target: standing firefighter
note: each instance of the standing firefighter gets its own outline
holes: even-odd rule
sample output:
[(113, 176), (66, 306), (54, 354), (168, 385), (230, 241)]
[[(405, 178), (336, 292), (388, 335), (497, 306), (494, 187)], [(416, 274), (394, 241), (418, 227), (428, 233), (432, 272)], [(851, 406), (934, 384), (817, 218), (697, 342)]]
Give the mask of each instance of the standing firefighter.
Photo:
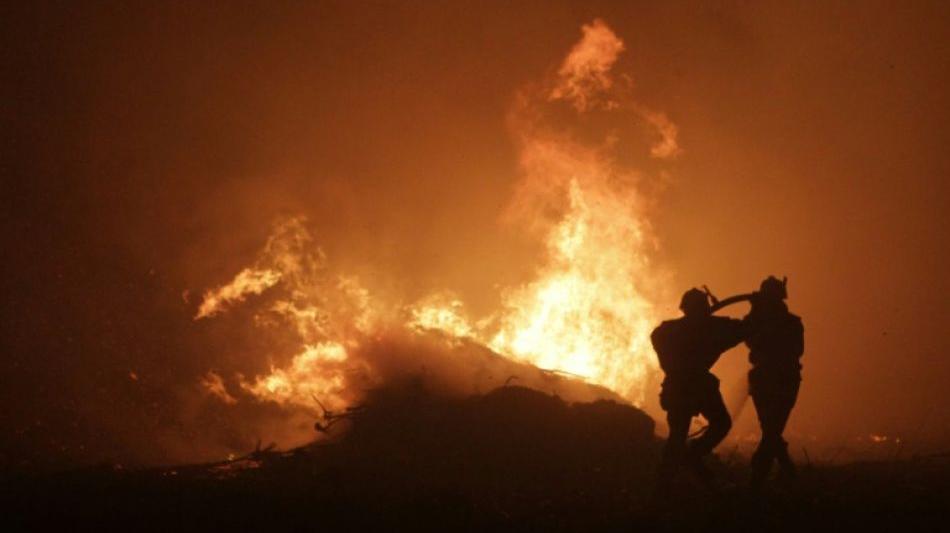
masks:
[[(666, 483), (684, 462), (690, 465), (702, 479), (708, 481), (709, 475), (702, 461), (726, 435), (731, 427), (731, 420), (719, 390), (719, 380), (709, 371), (722, 353), (743, 341), (744, 326), (742, 321), (725, 317), (713, 316), (706, 293), (693, 288), (683, 295), (680, 306), (684, 316), (677, 319), (665, 321), (652, 332), (651, 339), (665, 375), (660, 396), (661, 407), (667, 412), (669, 434), (664, 450), (659, 475), (661, 484)], [(702, 436), (686, 444), (692, 417), (702, 415), (708, 422), (708, 428)]]
[(799, 360), (804, 350), (803, 327), (801, 318), (789, 312), (784, 301), (787, 297), (786, 282), (771, 276), (761, 283), (759, 292), (753, 296), (751, 312), (743, 319), (748, 329), (747, 344), (750, 350), (749, 392), (753, 400), (762, 431), (762, 438), (752, 458), (752, 486), (760, 487), (767, 477), (775, 460), (779, 463), (781, 478), (790, 479), (795, 476), (795, 467), (788, 454), (787, 445), (782, 436), (787, 421), (797, 398), (801, 377), (801, 365)]

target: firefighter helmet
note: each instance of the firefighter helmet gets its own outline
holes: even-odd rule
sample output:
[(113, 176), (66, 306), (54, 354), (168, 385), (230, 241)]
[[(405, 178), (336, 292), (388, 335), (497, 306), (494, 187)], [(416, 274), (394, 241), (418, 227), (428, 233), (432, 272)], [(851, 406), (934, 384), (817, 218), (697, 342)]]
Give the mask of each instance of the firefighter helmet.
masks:
[(684, 293), (681, 300), (680, 308), (685, 315), (701, 315), (710, 313), (710, 306), (707, 294), (701, 290), (693, 288)]
[(787, 298), (787, 291), (786, 287), (787, 283), (787, 277), (780, 280), (774, 276), (770, 276), (761, 282), (759, 291), (762, 296), (771, 299), (781, 300)]

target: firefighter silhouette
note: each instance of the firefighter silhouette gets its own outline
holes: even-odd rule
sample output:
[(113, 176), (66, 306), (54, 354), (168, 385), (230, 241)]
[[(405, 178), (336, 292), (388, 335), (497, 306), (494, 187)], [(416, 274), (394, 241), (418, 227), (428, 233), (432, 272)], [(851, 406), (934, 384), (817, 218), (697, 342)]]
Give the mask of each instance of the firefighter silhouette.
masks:
[(760, 290), (751, 297), (751, 312), (743, 319), (747, 329), (746, 343), (750, 350), (749, 357), (752, 367), (749, 373), (749, 389), (761, 428), (761, 440), (751, 460), (752, 485), (757, 488), (766, 480), (774, 463), (778, 462), (781, 478), (788, 479), (794, 478), (796, 471), (787, 451), (787, 443), (782, 437), (787, 421), (796, 401), (801, 380), (801, 365), (799, 361), (804, 351), (804, 332), (801, 318), (790, 313), (784, 301), (787, 297), (786, 281), (770, 276), (761, 283)]
[[(663, 452), (659, 473), (659, 481), (661, 485), (670, 480), (681, 466), (687, 465), (704, 481), (708, 482), (712, 476), (702, 461), (723, 439), (731, 428), (731, 419), (719, 390), (719, 380), (709, 371), (722, 353), (744, 341), (744, 323), (740, 320), (712, 315), (708, 294), (694, 288), (684, 293), (680, 306), (684, 316), (663, 322), (652, 332), (651, 339), (665, 375), (660, 396), (660, 404), (667, 414), (669, 433)], [(687, 442), (691, 420), (700, 414), (709, 422), (706, 431), (699, 437)]]

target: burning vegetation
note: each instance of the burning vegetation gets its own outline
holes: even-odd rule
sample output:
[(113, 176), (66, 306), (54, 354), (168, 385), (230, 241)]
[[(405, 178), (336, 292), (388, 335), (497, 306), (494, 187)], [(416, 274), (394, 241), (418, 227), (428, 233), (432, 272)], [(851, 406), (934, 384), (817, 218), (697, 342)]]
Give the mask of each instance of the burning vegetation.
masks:
[[(500, 308), (486, 316), (470, 317), (463, 302), (448, 291), (438, 291), (415, 302), (393, 301), (364, 288), (359, 279), (335, 269), (301, 216), (276, 221), (271, 235), (255, 261), (222, 286), (206, 291), (194, 319), (215, 320), (238, 306), (252, 305), (254, 326), (293, 340), (293, 354), (271, 354), (276, 361), (268, 373), (251, 377), (223, 375), (209, 370), (202, 384), (208, 393), (226, 403), (236, 403), (235, 388), (259, 401), (318, 413), (317, 404), (334, 412), (361, 402), (363, 391), (404, 375), (423, 374), (431, 381), (461, 394), (489, 390), (515, 380), (575, 400), (615, 396), (639, 405), (655, 376), (656, 365), (648, 334), (657, 320), (656, 303), (666, 292), (664, 278), (650, 259), (656, 247), (648, 218), (647, 177), (618, 163), (620, 140), (615, 130), (601, 131), (591, 139), (549, 119), (565, 112), (583, 123), (592, 115), (634, 117), (642, 127), (641, 136), (651, 138), (643, 151), (659, 161), (677, 155), (676, 127), (663, 115), (633, 100), (631, 78), (612, 72), (624, 44), (600, 19), (582, 27), (582, 36), (552, 77), (519, 92), (508, 121), (520, 154), (521, 177), (505, 216), (542, 242), (545, 253), (532, 282), (502, 289)], [(566, 375), (598, 387), (589, 388), (552, 384), (554, 375)]]

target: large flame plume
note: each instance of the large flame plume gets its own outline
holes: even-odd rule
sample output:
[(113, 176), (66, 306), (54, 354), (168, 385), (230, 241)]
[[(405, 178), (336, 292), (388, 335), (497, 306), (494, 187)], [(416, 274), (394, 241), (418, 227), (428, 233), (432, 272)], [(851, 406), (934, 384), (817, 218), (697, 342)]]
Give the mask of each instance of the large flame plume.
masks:
[[(248, 379), (242, 376), (236, 381), (244, 394), (285, 405), (312, 407), (315, 400), (333, 410), (358, 400), (359, 388), (380, 379), (380, 370), (354, 354), (396, 330), (401, 335), (431, 334), (435, 330), (446, 343), (475, 343), (512, 359), (544, 369), (567, 373), (606, 387), (639, 405), (656, 366), (648, 334), (657, 320), (655, 301), (666, 289), (650, 260), (655, 244), (646, 215), (640, 174), (620, 167), (613, 154), (618, 144), (615, 134), (605, 134), (601, 142), (583, 142), (544, 120), (546, 106), (560, 106), (579, 116), (591, 113), (624, 113), (645, 125), (657, 140), (648, 148), (651, 157), (663, 159), (677, 155), (676, 126), (665, 116), (632, 100), (629, 77), (617, 78), (611, 73), (625, 45), (604, 22), (598, 20), (582, 27), (582, 40), (572, 49), (552, 79), (519, 93), (510, 121), (520, 152), (521, 178), (509, 212), (543, 240), (546, 252), (532, 282), (503, 291), (500, 310), (475, 322), (466, 315), (463, 301), (449, 292), (437, 292), (411, 305), (376, 300), (356, 279), (332, 271), (301, 217), (279, 221), (255, 264), (239, 272), (231, 282), (206, 293), (195, 319), (206, 319), (269, 290), (280, 294), (255, 318), (258, 327), (283, 327), (299, 341), (299, 350), (286, 366), (274, 366), (268, 374)], [(209, 373), (204, 382), (209, 392), (231, 404), (235, 401), (218, 374)]]
[(548, 230), (546, 237), (547, 261), (539, 270), (537, 280), (506, 293), (499, 329), (489, 343), (493, 349), (543, 367), (563, 370), (608, 387), (637, 402), (641, 401), (645, 382), (656, 364), (648, 336), (657, 318), (648, 295), (654, 291), (648, 287), (656, 281), (646, 255), (650, 245), (647, 226), (636, 216), (639, 200), (635, 191), (621, 180), (594, 153), (536, 140), (524, 148), (524, 166), (548, 187), (554, 184), (567, 196), (563, 217)]

